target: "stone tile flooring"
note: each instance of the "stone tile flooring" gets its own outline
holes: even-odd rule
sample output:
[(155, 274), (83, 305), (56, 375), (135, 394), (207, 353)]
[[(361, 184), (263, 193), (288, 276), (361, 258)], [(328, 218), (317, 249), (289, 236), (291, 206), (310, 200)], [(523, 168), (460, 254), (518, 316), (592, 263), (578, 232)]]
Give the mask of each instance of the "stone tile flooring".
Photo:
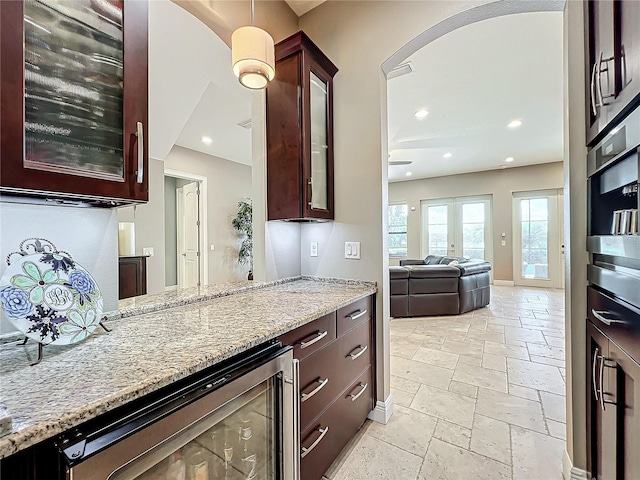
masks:
[(492, 287), (491, 303), (488, 307), (458, 316), (391, 319), (391, 389), (394, 400), (394, 413), (388, 425), (383, 425), (368, 421), (338, 460), (325, 475), (330, 480), (368, 480), (372, 479), (407, 480), (466, 479), (558, 480), (562, 478), (562, 458), (565, 447), (564, 291), (516, 287)]

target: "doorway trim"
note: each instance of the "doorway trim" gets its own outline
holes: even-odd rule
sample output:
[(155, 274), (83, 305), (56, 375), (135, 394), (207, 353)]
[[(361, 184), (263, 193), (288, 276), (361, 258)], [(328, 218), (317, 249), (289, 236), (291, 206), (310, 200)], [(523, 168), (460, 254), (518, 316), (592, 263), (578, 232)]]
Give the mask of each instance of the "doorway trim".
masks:
[(200, 254), (200, 265), (202, 274), (201, 285), (205, 286), (209, 284), (208, 232), (207, 209), (208, 198), (207, 181), (207, 177), (195, 174), (169, 169), (164, 169), (164, 176), (199, 182), (201, 191), (199, 199), (200, 203), (200, 220), (202, 228), (200, 228)]

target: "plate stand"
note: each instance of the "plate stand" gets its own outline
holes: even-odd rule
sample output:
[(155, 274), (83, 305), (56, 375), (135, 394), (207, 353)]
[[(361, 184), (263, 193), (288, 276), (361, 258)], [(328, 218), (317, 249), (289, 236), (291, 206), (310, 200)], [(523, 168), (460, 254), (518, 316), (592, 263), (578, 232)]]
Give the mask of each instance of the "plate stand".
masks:
[[(34, 366), (38, 364), (42, 361), (43, 357), (44, 344), (38, 342), (38, 357), (36, 361), (35, 362), (30, 364), (30, 366)], [(111, 332), (111, 329), (107, 328), (102, 321), (98, 323), (107, 333)], [(29, 339), (28, 337), (23, 338), (25, 339), (18, 345), (22, 346), (26, 345)]]

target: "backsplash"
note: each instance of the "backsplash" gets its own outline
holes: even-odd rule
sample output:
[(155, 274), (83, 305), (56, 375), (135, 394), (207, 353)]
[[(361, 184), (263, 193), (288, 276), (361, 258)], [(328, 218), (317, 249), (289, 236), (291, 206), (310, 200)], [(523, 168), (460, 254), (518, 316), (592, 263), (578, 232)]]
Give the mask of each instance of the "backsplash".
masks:
[[(0, 202), (0, 276), (7, 269), (6, 256), (10, 253), (18, 250), (20, 242), (27, 238), (35, 237), (44, 238), (55, 244), (58, 249), (66, 251), (94, 277), (103, 295), (105, 313), (117, 309), (118, 303), (118, 286), (117, 215), (115, 210), (98, 208), (89, 208)], [(0, 335), (16, 330), (4, 317), (4, 312), (0, 321)]]

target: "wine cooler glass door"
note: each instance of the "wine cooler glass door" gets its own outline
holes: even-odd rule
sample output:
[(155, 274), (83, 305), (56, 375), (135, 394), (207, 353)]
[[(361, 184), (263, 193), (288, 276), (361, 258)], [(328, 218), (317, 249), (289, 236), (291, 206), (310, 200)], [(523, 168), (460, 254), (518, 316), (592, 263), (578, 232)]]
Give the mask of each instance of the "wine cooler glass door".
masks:
[(192, 480), (207, 480), (211, 478), (228, 480), (261, 479), (267, 480), (276, 479), (275, 451), (276, 433), (274, 402), (274, 380), (270, 379), (251, 389), (217, 411), (190, 425), (115, 472), (110, 476), (108, 480), (160, 480), (179, 479)]

